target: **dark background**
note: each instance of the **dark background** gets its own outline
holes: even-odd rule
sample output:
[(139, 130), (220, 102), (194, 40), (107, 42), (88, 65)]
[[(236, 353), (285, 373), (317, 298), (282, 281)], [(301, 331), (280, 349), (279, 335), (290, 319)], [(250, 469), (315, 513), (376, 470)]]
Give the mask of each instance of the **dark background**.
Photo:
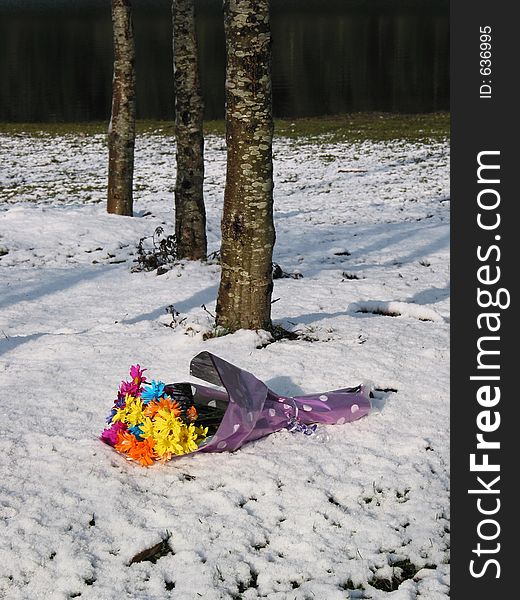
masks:
[[(449, 109), (449, 4), (447, 0), (272, 0), (273, 64), (273, 100), (275, 117), (301, 117), (364, 111), (385, 111), (407, 113), (422, 113)], [(106, 120), (110, 112), (112, 69), (112, 38), (109, 0), (0, 0), (0, 121), (27, 122)], [(134, 22), (137, 56), (138, 118), (171, 119), (173, 115), (171, 0), (134, 0)], [(224, 117), (224, 79), (225, 51), (221, 0), (197, 0), (198, 28), (203, 88), (207, 119)]]

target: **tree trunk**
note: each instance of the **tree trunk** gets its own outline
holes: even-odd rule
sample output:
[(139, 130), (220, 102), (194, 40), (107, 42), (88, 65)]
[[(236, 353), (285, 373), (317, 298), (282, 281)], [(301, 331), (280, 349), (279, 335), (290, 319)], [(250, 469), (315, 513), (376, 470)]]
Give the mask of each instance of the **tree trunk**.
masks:
[(108, 134), (109, 152), (108, 198), (107, 211), (115, 214), (133, 216), (133, 181), (135, 130), (135, 54), (134, 45), (131, 0), (112, 0), (112, 14), (114, 49), (114, 62), (112, 110)]
[(177, 171), (175, 190), (175, 230), (177, 246), (177, 257), (195, 260), (205, 258), (207, 249), (206, 232), (206, 219), (203, 195), (204, 165), (203, 158), (203, 103), (200, 89), (195, 18), (194, 0), (172, 0), (175, 101), (175, 130), (177, 151), (176, 156)]
[(271, 329), (272, 257), (275, 235), (273, 216), (273, 189), (272, 144), (273, 131), (271, 85), (271, 41), (269, 17), (269, 0), (224, 0), (225, 26), (227, 54), (226, 77), (226, 118), (227, 168), (222, 231), (221, 263), (222, 272), (217, 304), (217, 323), (230, 331), (241, 329)]

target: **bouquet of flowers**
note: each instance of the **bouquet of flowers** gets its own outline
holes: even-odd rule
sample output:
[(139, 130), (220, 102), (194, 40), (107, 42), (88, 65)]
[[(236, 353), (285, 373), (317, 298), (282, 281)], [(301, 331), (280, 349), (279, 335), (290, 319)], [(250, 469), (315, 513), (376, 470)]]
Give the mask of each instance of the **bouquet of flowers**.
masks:
[(173, 456), (183, 455), (197, 450), (199, 446), (207, 437), (208, 427), (197, 425), (198, 413), (191, 398), (183, 392), (182, 386), (169, 386), (168, 390), (163, 382), (153, 380), (148, 383), (140, 365), (133, 365), (130, 370), (131, 380), (121, 382), (115, 402), (107, 421), (109, 427), (102, 432), (101, 439), (129, 458), (145, 465), (151, 465), (156, 460), (169, 460)]
[(139, 364), (130, 368), (131, 381), (122, 381), (113, 407), (107, 419), (107, 426), (101, 435), (101, 440), (129, 459), (146, 466), (175, 457), (199, 451), (209, 452), (234, 451), (245, 443), (282, 429), (313, 435), (318, 423), (341, 424), (355, 420), (367, 414), (371, 410), (370, 391), (363, 385), (318, 394), (290, 397), (277, 395), (253, 375), (208, 352), (202, 352), (191, 360), (190, 373), (194, 376), (220, 387), (215, 388), (202, 385), (185, 383), (167, 384), (154, 380), (148, 382)]

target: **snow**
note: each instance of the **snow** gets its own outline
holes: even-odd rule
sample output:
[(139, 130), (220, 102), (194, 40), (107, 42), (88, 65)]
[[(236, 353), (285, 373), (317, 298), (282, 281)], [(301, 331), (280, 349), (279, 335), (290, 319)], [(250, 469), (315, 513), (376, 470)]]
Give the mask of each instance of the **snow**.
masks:
[[(7, 599), (204, 599), (337, 600), (349, 598), (442, 600), (449, 597), (449, 142), (332, 143), (323, 138), (308, 144), (282, 138), (275, 141), (276, 262), (287, 272), (301, 272), (304, 278), (275, 280), (273, 318), (306, 338), (269, 344), (266, 332), (247, 332), (204, 340), (211, 328), (215, 305), (219, 276), (218, 264), (180, 263), (159, 277), (153, 272), (131, 272), (138, 240), (162, 224), (169, 233), (173, 224), (174, 142), (164, 135), (140, 135), (136, 148), (135, 218), (105, 214), (106, 150), (104, 137), (2, 135), (0, 142), (0, 392), (0, 596)], [(189, 381), (189, 360), (205, 349), (253, 373), (282, 395), (321, 392), (370, 380), (377, 389), (373, 413), (355, 423), (322, 427), (316, 438), (283, 431), (243, 447), (239, 452), (190, 456), (147, 469), (128, 462), (98, 440), (119, 383), (134, 362), (147, 367), (149, 376), (169, 382)], [(206, 140), (206, 193), (209, 251), (218, 251), (225, 168), (225, 147), (221, 137)], [(162, 542), (168, 553), (152, 561), (132, 562), (132, 557)], [(165, 309), (171, 304), (180, 314), (177, 326)]]

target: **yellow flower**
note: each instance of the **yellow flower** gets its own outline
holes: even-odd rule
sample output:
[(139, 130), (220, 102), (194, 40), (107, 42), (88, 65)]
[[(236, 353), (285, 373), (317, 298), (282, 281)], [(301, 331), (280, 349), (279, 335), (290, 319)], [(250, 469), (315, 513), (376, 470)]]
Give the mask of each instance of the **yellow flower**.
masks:
[(143, 405), (142, 401), (138, 398), (127, 396), (126, 407), (127, 414), (126, 417), (126, 423), (132, 426), (136, 426), (144, 421), (143, 409)]
[(133, 423), (129, 418), (129, 416), (133, 410), (135, 410), (136, 403), (142, 404), (140, 400), (128, 394), (127, 394), (125, 398), (125, 407), (118, 409), (112, 420), (112, 424), (113, 423), (120, 421), (127, 424), (136, 425), (139, 421)]
[(156, 454), (162, 457), (166, 454), (171, 454), (180, 455), (184, 453), (182, 445), (180, 445), (178, 435), (160, 435), (154, 435), (155, 443), (154, 447)]
[(173, 433), (178, 434), (179, 428), (181, 427), (181, 423), (175, 414), (167, 409), (160, 409), (157, 414), (154, 421), (154, 433), (168, 435)]
[(188, 425), (190, 426), (183, 425), (180, 431), (179, 442), (185, 454), (197, 450), (198, 446), (197, 441), (197, 433), (193, 424)]
[(195, 427), (195, 431), (197, 435), (197, 440), (199, 444), (206, 439), (208, 431), (208, 427), (196, 426)]
[(112, 423), (117, 423), (115, 422), (120, 421), (123, 423), (127, 422), (126, 421), (126, 415), (127, 413), (126, 408), (120, 408), (122, 409), (118, 409), (112, 419)]
[(142, 424), (140, 424), (141, 436), (142, 438), (146, 439), (152, 437), (153, 437), (154, 431), (154, 425), (153, 421), (149, 418), (145, 418)]

